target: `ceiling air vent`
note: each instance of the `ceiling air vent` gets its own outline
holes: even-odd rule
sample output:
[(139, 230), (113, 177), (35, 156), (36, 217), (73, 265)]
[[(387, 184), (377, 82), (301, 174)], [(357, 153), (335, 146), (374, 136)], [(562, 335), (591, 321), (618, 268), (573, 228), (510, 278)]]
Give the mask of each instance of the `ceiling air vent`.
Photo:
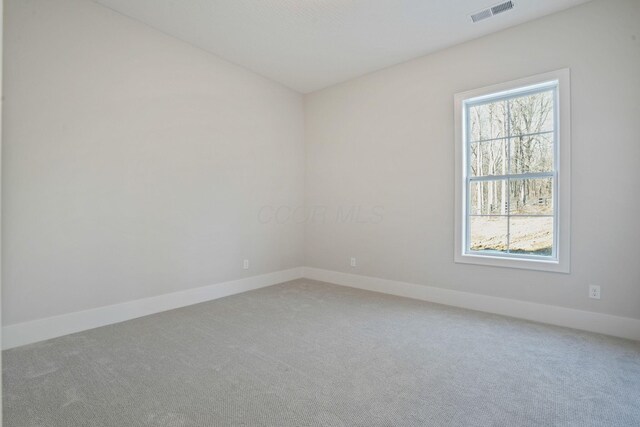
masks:
[(512, 9), (514, 6), (512, 1), (508, 1), (492, 7), (491, 6), (491, 11), (493, 15), (495, 15)]
[(492, 16), (492, 13), (490, 9), (486, 9), (484, 10), (479, 12), (471, 15), (471, 18), (474, 23), (488, 18)]
[(471, 18), (474, 23), (491, 17), (500, 13), (513, 9), (514, 6), (513, 1), (508, 1), (493, 6), (470, 15)]

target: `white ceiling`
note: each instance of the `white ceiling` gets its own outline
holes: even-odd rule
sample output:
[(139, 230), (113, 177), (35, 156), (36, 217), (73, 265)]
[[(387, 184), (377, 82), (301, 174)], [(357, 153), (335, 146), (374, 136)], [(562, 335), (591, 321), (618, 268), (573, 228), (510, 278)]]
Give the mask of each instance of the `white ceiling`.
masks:
[(503, 0), (96, 0), (97, 2), (219, 56), (279, 82), (300, 92), (306, 93), (465, 41), (583, 3), (589, 0), (514, 0), (514, 9), (475, 24), (471, 22), (469, 15)]

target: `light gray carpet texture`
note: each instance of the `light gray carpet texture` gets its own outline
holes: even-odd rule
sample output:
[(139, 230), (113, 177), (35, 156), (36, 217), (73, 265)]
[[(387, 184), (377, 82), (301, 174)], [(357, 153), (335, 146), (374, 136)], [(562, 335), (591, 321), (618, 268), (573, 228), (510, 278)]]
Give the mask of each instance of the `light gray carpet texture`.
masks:
[(142, 426), (165, 427), (190, 426), (577, 426), (640, 426), (640, 343), (616, 338), (306, 280), (299, 280), (5, 351), (3, 355), (4, 426)]

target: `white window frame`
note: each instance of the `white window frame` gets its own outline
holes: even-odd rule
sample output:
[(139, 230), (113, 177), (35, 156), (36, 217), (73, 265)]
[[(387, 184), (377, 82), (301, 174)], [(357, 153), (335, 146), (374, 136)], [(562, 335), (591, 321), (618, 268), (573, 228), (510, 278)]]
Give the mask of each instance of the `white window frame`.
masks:
[[(516, 268), (565, 273), (570, 273), (570, 130), (570, 69), (559, 70), (456, 94), (454, 98), (455, 112), (455, 209), (455, 262), (500, 267)], [(484, 97), (488, 99), (505, 96), (536, 87), (542, 87), (556, 82), (555, 127), (554, 162), (555, 166), (554, 187), (554, 254), (550, 257), (492, 253), (487, 254), (467, 251), (467, 171), (466, 104), (472, 101), (476, 102)]]

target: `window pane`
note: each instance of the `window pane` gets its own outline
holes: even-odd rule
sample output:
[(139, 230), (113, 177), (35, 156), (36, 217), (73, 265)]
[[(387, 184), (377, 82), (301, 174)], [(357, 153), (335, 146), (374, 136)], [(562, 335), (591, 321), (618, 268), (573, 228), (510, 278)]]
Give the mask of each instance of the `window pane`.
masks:
[(511, 131), (510, 136), (529, 134), (554, 130), (554, 90), (549, 90), (540, 93), (514, 98), (509, 101)]
[(473, 251), (493, 251), (506, 252), (507, 248), (507, 235), (508, 217), (501, 216), (483, 217), (475, 217), (471, 216), (469, 221), (470, 231), (470, 236), (469, 249)]
[(505, 215), (507, 212), (507, 180), (491, 180), (493, 181), (471, 182), (469, 190), (470, 201), (469, 212), (470, 215)]
[(554, 164), (553, 155), (553, 134), (544, 134), (546, 135), (510, 138), (510, 165), (511, 169), (510, 173), (515, 174), (534, 172), (548, 172), (553, 171)]
[(552, 256), (553, 234), (553, 217), (510, 217), (510, 238), (509, 244), (511, 253)]
[(530, 179), (510, 180), (510, 215), (553, 215), (553, 178), (543, 178), (541, 179)]
[(498, 138), (507, 136), (507, 117), (506, 100), (489, 103), (470, 107), (468, 111), (469, 129), (470, 133), (469, 140), (474, 141)]
[(504, 175), (507, 173), (507, 166), (505, 160), (507, 153), (506, 140), (498, 140), (496, 141), (478, 142), (470, 144), (470, 170), (471, 176)]

